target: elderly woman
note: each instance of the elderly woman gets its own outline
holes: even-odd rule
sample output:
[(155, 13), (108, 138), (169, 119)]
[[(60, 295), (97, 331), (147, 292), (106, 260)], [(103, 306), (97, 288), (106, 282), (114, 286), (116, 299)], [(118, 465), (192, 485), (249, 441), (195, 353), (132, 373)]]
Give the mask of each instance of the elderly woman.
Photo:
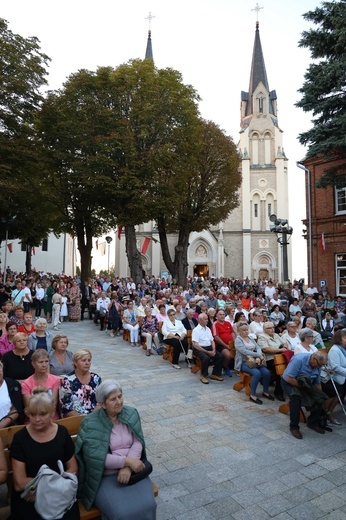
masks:
[(36, 331), (34, 333), (30, 334), (28, 342), (28, 346), (31, 350), (42, 349), (46, 350), (49, 354), (53, 351), (52, 346), (53, 334), (47, 330), (47, 320), (44, 318), (38, 318), (35, 323), (35, 327)]
[(160, 343), (158, 333), (159, 335), (159, 327), (158, 322), (156, 316), (152, 316), (151, 309), (150, 307), (145, 307), (145, 316), (143, 319), (141, 329), (141, 335), (145, 337), (146, 345), (146, 355), (149, 356), (151, 355), (152, 344), (153, 342), (158, 352), (160, 349)]
[(6, 353), (14, 349), (13, 339), (14, 337), (17, 333), (18, 329), (17, 328), (17, 324), (14, 322), (10, 321), (6, 323), (6, 335), (1, 336), (0, 341), (0, 355), (2, 356)]
[(129, 301), (127, 307), (124, 311), (123, 316), (123, 328), (129, 330), (130, 334), (130, 338), (131, 346), (139, 346), (139, 333), (138, 314), (136, 310), (134, 309), (134, 305), (133, 301)]
[(186, 354), (188, 349), (187, 335), (186, 330), (181, 321), (176, 319), (176, 313), (174, 309), (169, 309), (167, 314), (168, 316), (168, 320), (164, 321), (162, 327), (162, 332), (165, 343), (173, 347), (173, 353), (172, 366), (176, 369), (180, 369), (179, 362), (180, 353), (184, 350)]
[(26, 312), (25, 314), (24, 312), (23, 323), (23, 324), (19, 326), (18, 327), (18, 332), (22, 332), (28, 335), (29, 335), (34, 332), (35, 332), (35, 328), (32, 322), (32, 316), (31, 312)]
[(302, 353), (312, 353), (317, 351), (318, 350), (314, 344), (313, 345), (313, 340), (314, 336), (313, 332), (309, 327), (308, 329), (307, 327), (300, 330), (299, 335), (300, 343), (295, 347), (294, 351), (294, 355)]
[[(18, 520), (38, 520), (42, 518), (35, 510), (35, 493), (31, 492), (24, 500), (20, 496), (26, 486), (36, 475), (43, 464), (47, 464), (50, 468), (59, 473), (58, 460), (62, 461), (66, 472), (77, 473), (77, 464), (74, 454), (74, 447), (73, 442), (65, 427), (52, 422), (55, 410), (55, 405), (53, 397), (45, 392), (40, 392), (32, 397), (25, 410), (30, 423), (15, 434), (11, 446), (10, 454), (12, 461), (14, 489), (11, 494), (11, 518)], [(75, 502), (70, 510), (63, 516), (63, 520), (79, 520), (79, 513), (78, 502)]]
[(301, 312), (301, 307), (299, 306), (298, 299), (294, 298), (292, 302), (289, 307), (289, 311), (291, 319), (295, 316), (297, 312)]
[(12, 378), (4, 377), (3, 366), (2, 362), (0, 362), (0, 428), (6, 428), (22, 422), (23, 418), (23, 408), (20, 385), (18, 381)]
[(158, 307), (158, 311), (159, 311), (156, 315), (158, 322), (161, 322), (168, 321), (168, 315), (167, 313), (165, 304), (161, 303)]
[(289, 321), (287, 324), (287, 329), (285, 333), (281, 336), (281, 339), (286, 343), (287, 343), (288, 350), (294, 351), (296, 347), (300, 342), (300, 340), (299, 336), (297, 332), (297, 324), (293, 321)]
[(66, 335), (58, 334), (54, 338), (52, 342), (52, 348), (53, 350), (50, 354), (49, 358), (50, 368), (50, 372), (54, 375), (59, 376), (64, 376), (69, 374), (74, 371), (73, 357), (73, 353), (67, 350), (68, 346), (68, 339)]
[(49, 357), (47, 351), (43, 349), (37, 349), (32, 355), (32, 363), (35, 373), (23, 381), (22, 386), (22, 391), (24, 406), (27, 407), (32, 396), (35, 388), (40, 387), (46, 388), (49, 394), (52, 395), (55, 407), (54, 420), (59, 418), (57, 410), (58, 404), (58, 399), (60, 384), (60, 378), (49, 373)]
[(285, 401), (281, 384), (281, 377), (276, 374), (274, 362), (274, 355), (279, 354), (286, 350), (287, 350), (287, 343), (275, 332), (275, 328), (274, 323), (268, 322), (263, 323), (263, 333), (259, 335), (258, 340), (258, 344), (262, 351), (266, 356), (268, 370), (275, 376), (275, 387), (274, 394), (276, 398), (280, 401)]
[[(262, 396), (270, 400), (274, 400), (274, 397), (269, 394), (270, 374), (269, 370), (264, 366), (260, 365), (264, 357), (261, 349), (253, 339), (249, 338), (249, 327), (247, 323), (239, 323), (237, 327), (237, 332), (238, 334), (235, 341), (236, 354), (235, 361), (235, 370), (245, 372), (252, 375), (251, 385), (250, 401), (259, 405), (263, 404), (263, 401), (257, 397), (256, 393), (259, 382), (262, 377), (263, 391)], [(246, 363), (247, 356), (251, 356), (255, 360), (256, 366), (250, 368)]]
[(61, 384), (60, 393), (60, 399), (62, 406), (62, 412), (65, 417), (88, 414), (94, 410), (97, 404), (96, 395), (96, 390), (101, 382), (101, 378), (96, 373), (90, 372), (91, 361), (92, 357), (90, 350), (86, 349), (81, 349), (76, 351), (73, 357), (74, 368), (74, 372), (64, 378)]
[(15, 379), (21, 382), (33, 375), (34, 371), (32, 363), (32, 356), (33, 352), (28, 347), (28, 336), (24, 333), (18, 332), (13, 339), (14, 349), (4, 355), (2, 359), (5, 377)]
[(79, 321), (81, 317), (81, 295), (80, 290), (75, 280), (74, 282), (73, 280), (71, 289), (69, 291), (69, 296), (70, 302), (69, 309), (70, 317), (70, 321), (75, 322)]
[(97, 400), (101, 404), (100, 408), (83, 420), (79, 430), (75, 448), (76, 457), (79, 464), (79, 492), (83, 503), (88, 511), (95, 504), (102, 512), (102, 518), (109, 520), (117, 520), (121, 518), (128, 520), (156, 520), (156, 505), (153, 494), (152, 484), (148, 476), (133, 485), (128, 485), (132, 473), (139, 473), (144, 467), (141, 457), (145, 456), (145, 444), (139, 416), (136, 409), (123, 404), (122, 388), (116, 381), (106, 380), (97, 388)]
[(276, 325), (281, 321), (283, 321), (285, 320), (285, 316), (284, 315), (280, 310), (280, 306), (279, 305), (275, 305), (272, 307), (272, 311), (269, 318), (270, 318), (270, 321)]
[(321, 377), (322, 379), (322, 389), (329, 397), (333, 399), (327, 411), (328, 421), (331, 425), (339, 425), (343, 424), (333, 417), (333, 412), (338, 402), (334, 386), (334, 384), (342, 400), (346, 393), (346, 331), (345, 330), (338, 330), (334, 335), (332, 339), (333, 344), (328, 353), (328, 370), (322, 369)]

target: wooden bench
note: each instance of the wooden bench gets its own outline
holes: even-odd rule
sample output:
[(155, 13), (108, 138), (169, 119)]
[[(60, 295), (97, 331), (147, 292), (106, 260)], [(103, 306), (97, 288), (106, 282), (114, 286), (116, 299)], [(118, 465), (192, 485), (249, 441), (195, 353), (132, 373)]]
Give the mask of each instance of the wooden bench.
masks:
[(249, 374), (245, 372), (239, 372), (240, 381), (236, 382), (233, 386), (233, 390), (240, 392), (241, 390), (245, 389), (245, 392), (247, 396), (251, 396), (251, 390), (250, 383), (251, 385), (252, 376)]
[[(197, 356), (193, 355), (194, 365), (191, 370), (192, 373), (196, 373), (199, 371), (201, 371), (201, 362), (199, 358)], [(234, 342), (232, 341), (229, 342), (229, 343), (231, 359), (234, 360), (236, 351), (234, 346)], [(190, 341), (192, 344), (192, 337), (191, 339), (192, 331), (187, 331), (188, 333), (190, 332)]]
[[(9, 470), (9, 476), (7, 484), (9, 490), (12, 488), (12, 469), (11, 460), (9, 454), (9, 450), (14, 434), (25, 426), (21, 425), (19, 426), (14, 426), (2, 429), (0, 429), (0, 438), (2, 441)], [(74, 442), (75, 442), (81, 421), (86, 416), (80, 415), (53, 421), (59, 424), (65, 426)], [(88, 512), (85, 508), (80, 499), (78, 503), (80, 515), (80, 520), (97, 520), (101, 518), (102, 514), (98, 508), (92, 507)], [(158, 497), (158, 489), (153, 482), (154, 497)]]
[[(284, 355), (282, 354), (275, 354), (274, 357), (274, 363), (276, 374), (282, 376), (287, 366), (287, 361)], [(279, 406), (279, 412), (284, 414), (288, 414), (290, 410), (290, 406), (288, 401), (288, 403), (283, 403), (283, 404)], [(300, 422), (304, 423), (306, 422), (306, 418), (303, 410), (301, 408), (300, 413)]]

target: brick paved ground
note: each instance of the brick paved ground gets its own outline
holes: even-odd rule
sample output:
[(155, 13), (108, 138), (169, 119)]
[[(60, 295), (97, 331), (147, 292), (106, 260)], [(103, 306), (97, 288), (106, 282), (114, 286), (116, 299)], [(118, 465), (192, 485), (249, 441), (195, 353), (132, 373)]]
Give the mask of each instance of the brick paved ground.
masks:
[[(85, 322), (61, 324), (61, 331), (68, 334), (71, 350), (87, 346), (93, 353), (92, 369), (104, 378), (115, 378), (122, 384), (125, 402), (136, 407), (140, 413), (147, 445), (148, 457), (154, 467), (152, 478), (159, 488), (157, 520), (247, 520), (277, 519), (284, 520), (346, 519), (346, 426), (340, 426), (322, 436), (302, 426), (303, 440), (295, 440), (288, 431), (289, 418), (277, 412), (279, 403), (266, 402), (261, 406), (252, 404), (244, 394), (231, 390), (236, 378), (226, 378), (223, 383), (211, 381), (209, 385), (200, 384), (199, 375), (191, 374), (181, 356), (182, 371), (174, 370), (168, 362), (157, 356), (146, 357), (143, 349), (132, 347), (120, 338), (111, 338), (87, 319)], [(335, 416), (346, 425), (346, 419), (338, 406)]]

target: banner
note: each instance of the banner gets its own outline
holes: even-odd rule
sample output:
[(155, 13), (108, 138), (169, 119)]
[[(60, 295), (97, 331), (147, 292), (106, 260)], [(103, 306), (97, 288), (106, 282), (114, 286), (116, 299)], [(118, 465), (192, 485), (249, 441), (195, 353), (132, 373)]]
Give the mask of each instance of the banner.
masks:
[(9, 252), (12, 253), (13, 249), (13, 245), (12, 243), (8, 243), (7, 246)]
[(146, 254), (147, 250), (148, 250), (149, 244), (151, 239), (149, 237), (145, 237), (145, 239), (143, 243), (141, 252), (142, 254)]
[(323, 232), (319, 240), (320, 242), (320, 250), (322, 254), (325, 253), (326, 248), (325, 241), (324, 232)]
[(118, 229), (117, 236), (120, 241), (121, 238), (121, 234), (124, 226), (118, 226)]

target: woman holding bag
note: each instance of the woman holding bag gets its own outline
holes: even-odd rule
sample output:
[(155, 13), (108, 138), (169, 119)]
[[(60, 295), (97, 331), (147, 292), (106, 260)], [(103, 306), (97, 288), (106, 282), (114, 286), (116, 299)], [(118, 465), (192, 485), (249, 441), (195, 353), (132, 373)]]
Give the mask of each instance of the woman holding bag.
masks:
[[(26, 413), (29, 418), (29, 424), (14, 435), (10, 451), (12, 462), (14, 488), (11, 495), (11, 518), (18, 520), (41, 520), (41, 516), (35, 510), (35, 492), (29, 492), (25, 499), (20, 496), (26, 486), (36, 475), (44, 463), (59, 474), (58, 460), (62, 461), (65, 471), (77, 474), (77, 464), (74, 454), (74, 445), (65, 427), (56, 424), (52, 422), (55, 409), (53, 398), (43, 388), (37, 388), (26, 409)], [(75, 502), (71, 509), (63, 516), (63, 520), (79, 520), (78, 502)]]
[[(122, 388), (116, 381), (106, 380), (96, 389), (96, 398), (101, 407), (87, 416), (82, 422), (78, 433), (75, 452), (79, 467), (79, 493), (83, 503), (88, 511), (94, 503), (102, 512), (102, 517), (108, 520), (115, 520), (122, 518), (129, 520), (156, 520), (156, 504), (154, 498), (152, 484), (147, 474), (143, 472), (145, 466), (141, 459), (145, 454), (145, 445), (139, 415), (136, 409), (123, 404)], [(144, 478), (131, 485), (131, 478), (132, 474), (138, 475), (142, 472)]]
[[(248, 373), (252, 375), (250, 401), (251, 401), (257, 404), (263, 404), (263, 401), (256, 397), (256, 392), (258, 384), (261, 378), (263, 379), (263, 391), (262, 396), (273, 401), (274, 397), (269, 394), (269, 386), (271, 377), (269, 370), (260, 364), (265, 359), (260, 348), (254, 340), (249, 338), (249, 326), (245, 323), (240, 323), (237, 327), (237, 332), (238, 334), (235, 341), (236, 354), (235, 361), (235, 370)], [(254, 359), (254, 365), (251, 369), (247, 364), (247, 355)]]

